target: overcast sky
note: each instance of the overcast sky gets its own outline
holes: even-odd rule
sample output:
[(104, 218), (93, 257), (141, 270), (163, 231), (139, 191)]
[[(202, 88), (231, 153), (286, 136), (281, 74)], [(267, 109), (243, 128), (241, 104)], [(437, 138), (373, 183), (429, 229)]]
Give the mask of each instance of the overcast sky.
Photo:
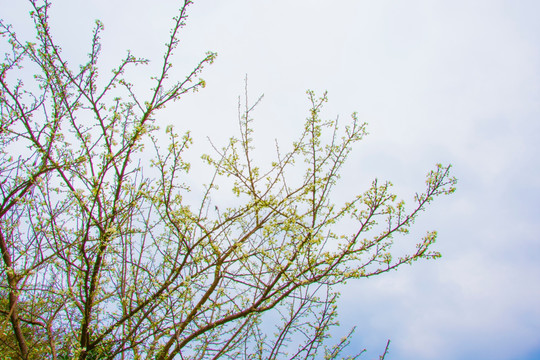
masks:
[[(345, 119), (355, 110), (368, 125), (370, 134), (351, 157), (343, 175), (342, 195), (362, 192), (374, 177), (392, 181), (400, 195), (406, 199), (422, 188), (425, 173), (438, 162), (451, 163), (459, 180), (458, 190), (453, 196), (438, 200), (415, 224), (417, 235), (433, 229), (440, 231), (436, 249), (444, 255), (439, 261), (421, 262), (377, 278), (348, 283), (341, 292), (341, 336), (346, 328), (357, 325), (353, 348), (369, 348), (363, 359), (374, 359), (384, 348), (387, 338), (392, 340), (390, 359), (416, 360), (429, 359), (540, 359), (540, 144), (538, 140), (540, 123), (540, 2), (534, 0), (339, 0), (331, 1), (308, 0), (195, 0), (176, 56), (175, 75), (182, 77), (210, 50), (219, 53), (216, 62), (204, 72), (207, 88), (168, 109), (166, 115), (180, 131), (191, 129), (195, 138), (195, 149), (208, 149), (207, 135), (218, 143), (236, 132), (237, 98), (243, 91), (244, 76), (248, 73), (251, 98), (266, 94), (255, 114), (262, 147), (271, 148), (274, 137), (284, 142), (293, 139), (308, 113), (306, 90), (327, 91), (330, 99), (324, 116)], [(157, 66), (177, 5), (176, 1), (62, 0), (56, 0), (51, 12), (54, 35), (73, 64), (85, 60), (94, 19), (105, 22), (103, 65), (112, 67), (130, 48), (135, 55), (150, 58)], [(17, 26), (21, 35), (29, 34), (24, 0), (0, 0), (0, 16)], [(151, 71), (139, 67), (141, 79)]]

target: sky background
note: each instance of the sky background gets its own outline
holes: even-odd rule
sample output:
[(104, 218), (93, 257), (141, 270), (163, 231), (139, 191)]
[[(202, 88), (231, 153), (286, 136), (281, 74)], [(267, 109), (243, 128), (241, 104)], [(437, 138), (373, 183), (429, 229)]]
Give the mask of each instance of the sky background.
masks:
[[(195, 151), (208, 151), (207, 135), (218, 145), (237, 132), (237, 97), (243, 93), (244, 77), (248, 74), (250, 98), (266, 95), (255, 113), (258, 147), (271, 151), (275, 137), (284, 144), (296, 137), (309, 111), (305, 90), (328, 91), (329, 100), (323, 116), (345, 120), (356, 110), (361, 120), (368, 122), (370, 135), (357, 147), (344, 170), (338, 200), (363, 192), (374, 177), (394, 182), (397, 193), (406, 200), (423, 188), (424, 175), (437, 163), (450, 164), (459, 180), (457, 193), (436, 201), (415, 224), (414, 236), (435, 229), (440, 233), (435, 249), (444, 254), (441, 260), (420, 262), (377, 278), (349, 282), (343, 289), (340, 302), (341, 326), (335, 336), (342, 336), (350, 326), (357, 326), (352, 349), (369, 348), (363, 359), (375, 359), (383, 351), (387, 338), (392, 340), (389, 359), (504, 359), (513, 360), (540, 359), (540, 144), (538, 137), (540, 126), (540, 2), (523, 0), (423, 0), (336, 0), (331, 2), (315, 0), (199, 0), (189, 8), (189, 20), (176, 55), (174, 75), (182, 79), (209, 50), (218, 52), (218, 60), (203, 73), (207, 88), (166, 109), (164, 121), (174, 122), (178, 131), (192, 130)], [(103, 20), (103, 70), (114, 65), (130, 48), (135, 55), (153, 59), (150, 66), (131, 73), (143, 89), (146, 79), (157, 67), (178, 2), (169, 0), (149, 1), (89, 0), (56, 0), (51, 11), (53, 33), (72, 65), (85, 60), (94, 19)], [(0, 15), (15, 26), (20, 37), (32, 36), (25, 1), (0, 0)]]

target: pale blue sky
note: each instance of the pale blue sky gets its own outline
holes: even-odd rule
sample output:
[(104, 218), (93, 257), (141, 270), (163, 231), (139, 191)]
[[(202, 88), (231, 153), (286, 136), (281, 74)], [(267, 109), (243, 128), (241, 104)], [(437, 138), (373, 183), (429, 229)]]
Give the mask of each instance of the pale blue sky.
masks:
[[(167, 110), (165, 121), (174, 121), (179, 130), (191, 129), (196, 140), (195, 149), (207, 149), (206, 135), (218, 143), (236, 131), (237, 98), (243, 91), (243, 76), (248, 73), (252, 98), (264, 92), (265, 98), (255, 114), (262, 147), (271, 147), (275, 137), (286, 143), (302, 125), (308, 106), (304, 90), (329, 91), (330, 101), (325, 112), (328, 117), (346, 118), (355, 110), (369, 125), (370, 134), (351, 158), (343, 176), (343, 193), (358, 193), (376, 176), (394, 182), (399, 193), (406, 198), (421, 188), (425, 173), (437, 162), (452, 163), (459, 181), (457, 194), (439, 201), (416, 222), (417, 235), (434, 228), (440, 232), (437, 248), (444, 256), (437, 262), (425, 262), (367, 281), (350, 282), (343, 290), (341, 313), (343, 328), (358, 325), (354, 344), (359, 348), (368, 347), (367, 359), (374, 359), (389, 338), (393, 340), (390, 359), (502, 359), (540, 359), (540, 177), (538, 137), (540, 126), (540, 1), (346, 0), (326, 1), (310, 0), (200, 0), (191, 6), (188, 24), (176, 58), (176, 74), (181, 78), (209, 50), (219, 52), (216, 62), (203, 74), (208, 88)], [(93, 21), (99, 17), (105, 24), (103, 61), (111, 66), (130, 49), (138, 56), (150, 57), (157, 65), (177, 3), (171, 0), (157, 2), (105, 0), (57, 0), (51, 12), (54, 32), (65, 53), (77, 61), (85, 59)], [(0, 0), (0, 14), (11, 23), (22, 24), (21, 12), (23, 1)], [(147, 85), (143, 76), (150, 74), (152, 68), (137, 68), (141, 88)]]

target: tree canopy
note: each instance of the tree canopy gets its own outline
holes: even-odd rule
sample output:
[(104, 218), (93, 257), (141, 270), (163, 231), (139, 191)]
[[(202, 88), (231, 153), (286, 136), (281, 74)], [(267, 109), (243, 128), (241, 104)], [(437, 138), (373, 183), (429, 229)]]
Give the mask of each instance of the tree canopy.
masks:
[[(49, 24), (49, 0), (30, 0), (36, 36), (34, 41), (22, 40), (4, 20), (0, 23), (2, 38), (8, 48), (0, 68), (0, 248), (2, 255), (0, 270), (0, 352), (7, 357), (26, 359), (218, 359), (285, 359), (338, 358), (350, 338), (329, 342), (331, 327), (336, 324), (336, 284), (384, 273), (416, 260), (438, 258), (440, 254), (430, 249), (437, 237), (434, 230), (418, 241), (416, 246), (400, 256), (392, 256), (393, 242), (406, 234), (418, 215), (436, 196), (453, 193), (456, 181), (450, 174), (450, 166), (439, 165), (427, 174), (425, 190), (416, 194), (410, 206), (395, 196), (390, 182), (374, 180), (368, 189), (351, 196), (345, 204), (336, 204), (332, 196), (343, 166), (353, 148), (366, 134), (366, 126), (354, 113), (345, 127), (320, 115), (328, 96), (307, 92), (311, 105), (298, 139), (287, 147), (276, 147), (273, 161), (260, 163), (253, 158), (253, 110), (258, 102), (241, 104), (239, 116), (239, 132), (223, 147), (216, 146), (200, 158), (213, 170), (195, 204), (187, 199), (195, 184), (185, 155), (193, 141), (185, 123), (183, 134), (157, 117), (164, 107), (205, 86), (200, 72), (216, 58), (209, 51), (185, 78), (178, 80), (171, 76), (173, 57), (191, 0), (182, 1), (162, 58), (161, 71), (151, 78), (154, 83), (150, 95), (137, 93), (125, 70), (148, 62), (129, 53), (108, 76), (100, 67), (100, 37), (104, 25), (96, 21), (87, 62), (73, 67), (54, 41)], [(223, 205), (215, 202), (215, 194), (230, 190), (232, 200)]]

